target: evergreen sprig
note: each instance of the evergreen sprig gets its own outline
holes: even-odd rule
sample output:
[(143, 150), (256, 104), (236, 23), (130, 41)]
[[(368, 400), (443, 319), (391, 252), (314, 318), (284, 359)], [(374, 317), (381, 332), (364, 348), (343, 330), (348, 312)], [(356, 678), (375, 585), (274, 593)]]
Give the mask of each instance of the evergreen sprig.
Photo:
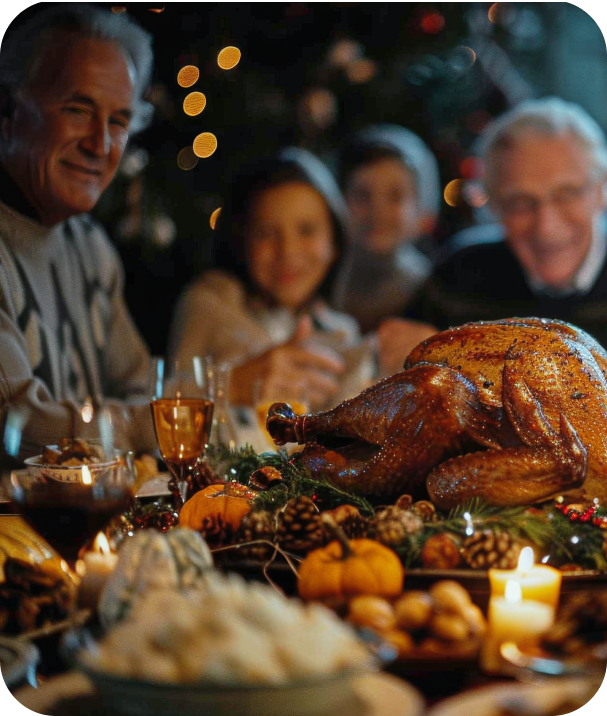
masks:
[[(437, 511), (437, 521), (426, 523), (421, 531), (411, 536), (397, 550), (406, 567), (419, 565), (421, 551), (426, 540), (434, 534), (449, 533), (461, 541), (473, 531), (486, 530), (505, 531), (518, 541), (530, 543), (549, 556), (549, 562), (555, 564), (574, 563), (580, 566), (607, 572), (607, 559), (603, 550), (606, 531), (598, 528), (589, 522), (571, 521), (551, 503), (536, 506), (500, 507), (488, 504), (477, 498), (473, 498), (447, 512)], [(314, 498), (321, 509), (331, 509), (342, 504), (355, 505), (364, 516), (373, 516), (375, 510), (369, 500), (332, 485), (325, 476), (316, 477), (293, 462), (284, 451), (257, 454), (250, 445), (235, 451), (224, 445), (209, 447), (206, 458), (215, 471), (248, 487), (251, 473), (262, 467), (270, 466), (279, 470), (284, 480), (276, 486), (259, 493), (255, 500), (255, 508), (273, 510), (284, 506), (290, 499), (305, 495)]]
[(355, 505), (362, 514), (369, 516), (373, 515), (373, 506), (364, 498), (331, 484), (324, 476), (315, 477), (308, 471), (291, 462), (290, 457), (283, 451), (257, 454), (250, 445), (235, 451), (224, 445), (210, 447), (205, 457), (211, 466), (217, 471), (217, 467), (221, 465), (221, 472), (231, 479), (248, 486), (250, 475), (261, 467), (269, 466), (278, 469), (284, 479), (279, 485), (259, 493), (255, 500), (255, 509), (274, 509), (284, 506), (290, 499), (304, 495), (315, 498), (326, 510), (345, 504)]

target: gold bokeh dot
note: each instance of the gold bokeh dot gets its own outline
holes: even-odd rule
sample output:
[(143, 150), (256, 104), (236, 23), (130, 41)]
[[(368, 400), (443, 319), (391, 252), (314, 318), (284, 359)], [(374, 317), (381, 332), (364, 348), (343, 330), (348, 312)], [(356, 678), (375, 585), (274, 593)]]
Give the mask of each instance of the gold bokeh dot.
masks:
[(127, 12), (127, 7), (125, 6), (112, 6), (111, 8), (111, 12), (115, 14), (122, 14)]
[(234, 68), (239, 62), (241, 58), (241, 52), (237, 47), (231, 46), (227, 46), (220, 51), (218, 55), (217, 62), (220, 68), (226, 70)]
[(217, 221), (221, 213), (221, 206), (213, 211), (210, 217), (210, 226), (212, 230), (215, 230), (217, 222)]
[(177, 76), (177, 81), (180, 86), (186, 88), (190, 87), (196, 83), (199, 78), (200, 73), (198, 68), (193, 65), (185, 65), (179, 72)]
[(204, 109), (206, 105), (206, 98), (204, 94), (200, 92), (192, 92), (185, 97), (183, 104), (183, 109), (186, 114), (190, 116), (195, 116), (201, 113)]
[(458, 206), (461, 202), (462, 198), (462, 191), (464, 183), (462, 179), (456, 179), (449, 182), (446, 186), (444, 192), (444, 197), (445, 201), (449, 206), (454, 207)]
[(205, 132), (198, 135), (193, 142), (193, 150), (196, 155), (201, 158), (206, 158), (211, 156), (215, 151), (218, 145), (216, 136), (209, 132)]
[(181, 149), (178, 154), (177, 159), (177, 163), (179, 168), (185, 171), (193, 170), (197, 164), (199, 160), (191, 146), (188, 146)]

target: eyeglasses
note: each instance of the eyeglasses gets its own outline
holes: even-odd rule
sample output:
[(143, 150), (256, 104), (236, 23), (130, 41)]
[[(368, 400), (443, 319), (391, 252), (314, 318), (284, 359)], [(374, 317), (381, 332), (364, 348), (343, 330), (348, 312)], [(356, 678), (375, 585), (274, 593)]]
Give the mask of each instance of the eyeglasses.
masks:
[(543, 204), (551, 203), (563, 215), (576, 211), (591, 189), (596, 186), (596, 182), (588, 182), (578, 186), (564, 186), (554, 190), (544, 197), (540, 198), (528, 195), (517, 195), (504, 200), (498, 200), (498, 205), (503, 216), (510, 218), (524, 218), (536, 213)]

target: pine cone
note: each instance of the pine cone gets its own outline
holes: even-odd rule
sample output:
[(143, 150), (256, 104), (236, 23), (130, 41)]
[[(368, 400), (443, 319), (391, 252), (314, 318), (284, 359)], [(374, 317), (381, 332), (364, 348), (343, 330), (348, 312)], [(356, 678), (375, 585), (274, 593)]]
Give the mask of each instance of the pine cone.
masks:
[[(370, 526), (370, 520), (361, 515), (357, 507), (349, 504), (345, 504), (324, 513), (330, 515), (338, 526), (341, 528), (348, 539), (357, 539), (367, 537)], [(332, 539), (331, 535), (327, 536)]]
[(278, 514), (276, 534), (276, 540), (281, 547), (288, 551), (305, 552), (318, 547), (324, 543), (324, 533), (322, 520), (319, 512), (312, 499), (306, 496), (301, 496), (290, 500)]
[(359, 514), (353, 514), (346, 517), (339, 525), (348, 539), (358, 539), (365, 538), (368, 536), (370, 528), (370, 519)]
[(501, 531), (484, 530), (476, 533), (465, 539), (462, 546), (462, 555), (469, 566), (475, 569), (487, 569), (493, 567), (503, 569), (514, 569), (517, 565), (522, 545), (514, 540), (508, 533)]
[[(275, 536), (275, 517), (271, 512), (263, 510), (261, 511), (251, 512), (245, 515), (235, 536), (235, 543), (242, 543), (251, 542), (257, 540), (267, 540), (273, 543)], [(245, 545), (238, 549), (236, 553), (240, 558), (262, 561), (268, 560), (273, 551), (271, 546), (266, 544)]]
[(375, 516), (371, 524), (371, 530), (376, 540), (389, 547), (398, 547), (404, 544), (410, 535), (418, 533), (423, 527), (423, 523), (420, 517), (411, 511), (402, 509), (395, 506), (389, 506), (379, 511)]

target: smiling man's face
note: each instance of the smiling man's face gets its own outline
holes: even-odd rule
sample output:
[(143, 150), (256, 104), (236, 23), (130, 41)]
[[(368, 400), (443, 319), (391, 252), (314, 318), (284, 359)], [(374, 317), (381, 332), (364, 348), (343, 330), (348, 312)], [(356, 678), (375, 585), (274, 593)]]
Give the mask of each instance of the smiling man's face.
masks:
[(39, 215), (44, 225), (51, 226), (73, 215), (90, 211), (113, 178), (127, 143), (134, 96), (132, 72), (125, 56), (116, 44), (103, 40), (79, 38), (71, 38), (63, 45), (54, 44), (44, 55), (40, 70), (32, 86), (19, 94), (11, 117), (2, 121), (3, 141), (2, 160), (5, 167)]

